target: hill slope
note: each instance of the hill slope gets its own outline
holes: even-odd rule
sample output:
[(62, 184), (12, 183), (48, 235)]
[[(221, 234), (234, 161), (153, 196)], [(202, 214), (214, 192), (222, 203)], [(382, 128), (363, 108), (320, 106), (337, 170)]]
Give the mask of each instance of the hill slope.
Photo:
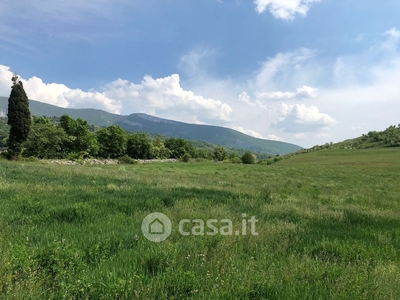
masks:
[[(272, 154), (287, 154), (301, 149), (301, 147), (293, 144), (255, 138), (231, 129), (217, 126), (191, 124), (164, 119), (144, 114), (138, 113), (132, 114), (128, 116), (122, 116), (95, 109), (77, 109), (63, 108), (52, 105), (30, 100), (30, 108), (32, 115), (55, 117), (59, 117), (64, 114), (68, 114), (73, 118), (81, 118), (94, 125), (101, 126), (108, 126), (113, 124), (121, 126), (125, 130), (134, 132), (137, 131), (164, 135), (170, 137), (179, 137), (191, 140), (199, 140), (214, 144), (217, 144), (225, 147), (236, 148)], [(0, 97), (0, 117), (2, 112), (5, 114), (8, 104), (8, 99), (4, 97)]]
[[(64, 108), (44, 103), (38, 101), (30, 100), (29, 103), (31, 114), (38, 116), (59, 117), (64, 114), (68, 114), (70, 116), (75, 119), (80, 118), (88, 121), (88, 123), (93, 124), (99, 126), (108, 126), (113, 124), (126, 117), (119, 115), (106, 112), (101, 110), (95, 109), (78, 109)], [(7, 109), (8, 105), (8, 98), (4, 97), (0, 97), (0, 112), (0, 116), (3, 116)], [(3, 115), (1, 113), (3, 111)]]
[(190, 140), (202, 140), (213, 144), (217, 144), (225, 147), (245, 149), (260, 152), (267, 152), (273, 154), (283, 154), (298, 151), (300, 147), (292, 144), (274, 141), (259, 139), (252, 137), (231, 129), (217, 126), (191, 124), (169, 120), (138, 113), (133, 114), (118, 122), (116, 124), (128, 131), (140, 131), (152, 133), (156, 133), (172, 137), (181, 137)]

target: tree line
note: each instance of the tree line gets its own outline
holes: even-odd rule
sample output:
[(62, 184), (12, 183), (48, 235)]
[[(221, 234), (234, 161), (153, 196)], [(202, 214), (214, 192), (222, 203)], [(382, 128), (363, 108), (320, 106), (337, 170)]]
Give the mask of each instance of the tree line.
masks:
[(60, 119), (33, 116), (30, 131), (26, 139), (21, 145), (21, 153), (22, 157), (35, 157), (41, 159), (82, 159), (91, 157), (95, 158), (116, 159), (127, 156), (133, 159), (163, 159), (172, 158), (187, 161), (191, 159), (200, 159), (220, 161), (228, 160), (237, 163), (255, 163), (256, 156), (250, 152), (246, 152), (241, 156), (220, 146), (216, 146), (212, 149), (198, 148), (193, 145), (190, 141), (182, 138), (163, 138), (158, 137), (152, 138), (144, 133), (128, 133), (119, 126), (113, 125), (101, 128), (97, 128), (89, 124), (85, 120), (72, 118), (68, 115), (63, 115)]

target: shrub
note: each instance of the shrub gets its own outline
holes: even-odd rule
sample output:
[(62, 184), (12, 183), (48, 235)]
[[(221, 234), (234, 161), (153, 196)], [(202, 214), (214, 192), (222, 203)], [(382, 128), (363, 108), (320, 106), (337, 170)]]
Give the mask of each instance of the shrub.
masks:
[(191, 157), (189, 153), (185, 153), (181, 158), (182, 163), (183, 162), (187, 162), (185, 163), (190, 162)]
[(231, 159), (231, 162), (234, 163), (241, 164), (242, 162), (241, 158), (239, 157), (235, 157)]
[(118, 159), (118, 163), (121, 164), (138, 164), (138, 161), (134, 159), (133, 159), (129, 156), (127, 155), (125, 155), (123, 156)]
[(252, 152), (248, 151), (246, 151), (243, 155), (241, 159), (244, 164), (254, 164), (256, 161), (256, 157)]
[(217, 146), (214, 148), (213, 155), (214, 160), (219, 161), (224, 161), (228, 156), (228, 154), (224, 147), (218, 146)]

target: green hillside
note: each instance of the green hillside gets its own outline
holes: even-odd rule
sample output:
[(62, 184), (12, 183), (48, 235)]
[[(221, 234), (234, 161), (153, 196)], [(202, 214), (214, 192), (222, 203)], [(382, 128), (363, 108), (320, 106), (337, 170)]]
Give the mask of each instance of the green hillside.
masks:
[[(268, 153), (274, 155), (278, 154), (280, 155), (294, 152), (302, 148), (293, 144), (275, 141), (254, 138), (234, 130), (227, 128), (215, 126), (191, 124), (163, 119), (144, 114), (138, 113), (127, 116), (118, 115), (95, 109), (77, 109), (63, 108), (52, 105), (30, 100), (30, 108), (32, 115), (54, 117), (59, 117), (64, 114), (67, 114), (73, 118), (80, 118), (88, 121), (88, 123), (98, 126), (108, 126), (113, 124), (118, 125), (127, 131), (136, 132), (144, 132), (163, 135), (170, 137), (181, 137), (189, 140), (204, 141), (209, 143), (226, 147), (247, 150), (260, 153)], [(0, 97), (0, 113), (5, 113), (8, 103), (8, 99), (4, 97)]]
[(310, 152), (317, 151), (325, 149), (364, 149), (377, 148), (396, 147), (400, 147), (400, 124), (397, 126), (393, 125), (389, 127), (382, 131), (371, 131), (359, 137), (353, 139), (349, 139), (341, 142), (335, 143), (331, 143), (323, 145), (317, 145), (309, 149), (304, 149), (300, 151), (305, 152)]
[(231, 129), (217, 126), (191, 124), (173, 121), (151, 116), (144, 114), (133, 114), (116, 123), (127, 131), (140, 131), (160, 134), (172, 137), (181, 137), (190, 140), (203, 140), (213, 144), (224, 146), (224, 147), (245, 149), (256, 152), (265, 152), (273, 154), (284, 154), (294, 152), (300, 149), (299, 146), (287, 143), (275, 141), (259, 139), (252, 137)]
[[(64, 108), (44, 103), (38, 101), (30, 100), (29, 104), (32, 115), (40, 116), (57, 117), (67, 114), (75, 119), (80, 118), (88, 121), (88, 123), (99, 126), (108, 126), (113, 124), (126, 117), (125, 116), (109, 113), (101, 110), (95, 109), (78, 109)], [(8, 106), (8, 98), (0, 97), (0, 111), (6, 111)]]

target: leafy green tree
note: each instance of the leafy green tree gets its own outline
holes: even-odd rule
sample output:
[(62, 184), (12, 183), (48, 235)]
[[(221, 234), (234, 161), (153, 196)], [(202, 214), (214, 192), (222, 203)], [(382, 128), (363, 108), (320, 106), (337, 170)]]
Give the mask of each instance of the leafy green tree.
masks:
[(76, 153), (80, 153), (84, 156), (96, 156), (98, 152), (99, 148), (95, 134), (90, 131), (87, 121), (83, 120), (79, 118), (75, 120), (67, 115), (63, 115), (60, 119), (60, 125), (68, 136), (69, 137), (67, 141), (65, 146), (68, 150), (68, 152)]
[(254, 164), (256, 161), (256, 157), (252, 152), (248, 151), (246, 151), (241, 158), (243, 164)]
[(170, 138), (165, 141), (165, 146), (170, 150), (172, 159), (173, 158), (180, 158), (186, 153), (192, 154), (190, 153), (194, 151), (194, 147), (186, 140), (182, 138)]
[(6, 147), (7, 145), (7, 141), (9, 134), (9, 127), (7, 124), (7, 119), (3, 117), (0, 117), (0, 148)]
[(214, 160), (218, 161), (222, 161), (226, 159), (228, 155), (227, 151), (223, 147), (219, 146), (216, 146), (213, 151), (213, 156)]
[(125, 131), (119, 126), (112, 125), (106, 128), (103, 128), (96, 132), (97, 140), (99, 144), (99, 156), (106, 158), (115, 158), (122, 157), (126, 153), (127, 139), (127, 135)]
[(151, 158), (161, 159), (168, 158), (171, 156), (171, 153), (169, 149), (165, 147), (165, 145), (163, 141), (159, 138), (157, 138), (152, 142), (151, 153)]
[(195, 154), (191, 157), (196, 158), (207, 159), (212, 160), (213, 158), (213, 151), (210, 149), (201, 149), (197, 148), (196, 150), (195, 148)]
[(147, 159), (151, 158), (151, 151), (152, 145), (145, 134), (143, 133), (135, 133), (137, 134), (133, 134), (128, 137), (127, 146), (127, 153), (131, 158), (138, 159)]
[(35, 118), (28, 136), (28, 138), (23, 145), (24, 147), (23, 156), (28, 157), (33, 156), (42, 159), (47, 159), (66, 158), (67, 152), (64, 145), (68, 139), (68, 137), (62, 128), (59, 127), (52, 124), (49, 120), (42, 117), (38, 117), (40, 118)]
[(22, 150), (22, 143), (26, 141), (28, 137), (31, 125), (31, 116), (29, 108), (29, 101), (22, 84), (19, 80), (18, 76), (14, 75), (12, 78), (13, 84), (10, 96), (8, 100), (8, 124), (10, 128), (8, 143), (8, 155), (9, 159), (13, 159), (17, 157), (21, 154)]

